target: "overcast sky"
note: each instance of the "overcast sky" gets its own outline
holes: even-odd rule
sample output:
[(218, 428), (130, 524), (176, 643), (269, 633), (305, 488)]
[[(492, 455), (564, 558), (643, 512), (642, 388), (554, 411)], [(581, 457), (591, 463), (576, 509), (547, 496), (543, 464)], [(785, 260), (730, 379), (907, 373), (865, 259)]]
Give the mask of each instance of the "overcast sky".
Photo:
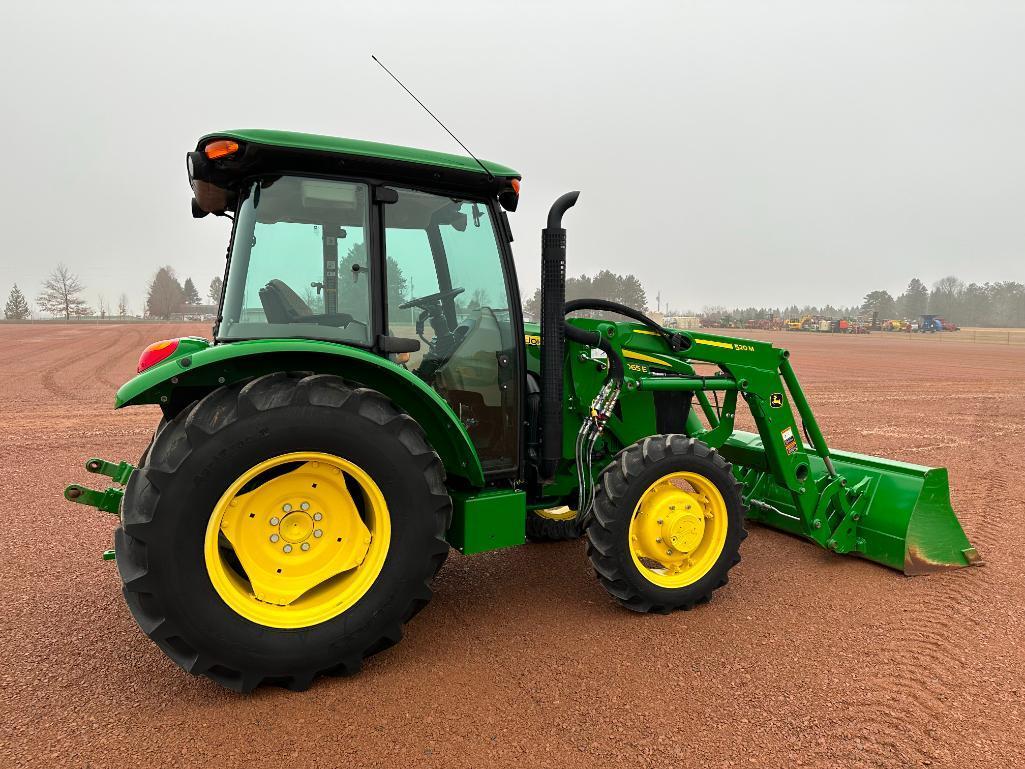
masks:
[(90, 303), (127, 291), (133, 312), (140, 309), (147, 279), (164, 263), (204, 288), (221, 271), (229, 224), (224, 218), (191, 219), (184, 155), (205, 132), (245, 126), (301, 130), (458, 152), (458, 147), (369, 58), (373, 51), (478, 155), (512, 166), (524, 175), (520, 210), (512, 216), (521, 289), (530, 293), (538, 284), (539, 230), (550, 202), (564, 190), (581, 189), (580, 203), (567, 217), (570, 274), (606, 269), (637, 274), (649, 293), (674, 307), (854, 303), (875, 287), (898, 293), (913, 275), (930, 284), (950, 272), (972, 281), (1025, 280), (1025, 10), (1023, 2), (743, 2), (599, 3), (453, 2), (267, 3), (249, 2), (8, 3), (0, 27), (0, 133), (5, 180), (0, 187), (0, 302), (16, 281), (32, 300), (52, 265), (63, 260), (84, 279)]

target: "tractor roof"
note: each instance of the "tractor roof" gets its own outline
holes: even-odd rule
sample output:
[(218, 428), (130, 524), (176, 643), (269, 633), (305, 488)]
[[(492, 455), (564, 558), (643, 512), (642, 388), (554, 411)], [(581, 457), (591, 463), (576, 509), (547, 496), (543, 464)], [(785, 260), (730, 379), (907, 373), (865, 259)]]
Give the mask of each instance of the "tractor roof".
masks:
[[(209, 134), (200, 139), (198, 147), (203, 147), (210, 139), (229, 138), (248, 143), (302, 152), (338, 154), (419, 166), (429, 166), (442, 169), (485, 175), (483, 169), (470, 157), (414, 148), (360, 140), (303, 133), (261, 129), (240, 129)], [(514, 169), (483, 159), (482, 163), (494, 177), (519, 178), (520, 174)]]

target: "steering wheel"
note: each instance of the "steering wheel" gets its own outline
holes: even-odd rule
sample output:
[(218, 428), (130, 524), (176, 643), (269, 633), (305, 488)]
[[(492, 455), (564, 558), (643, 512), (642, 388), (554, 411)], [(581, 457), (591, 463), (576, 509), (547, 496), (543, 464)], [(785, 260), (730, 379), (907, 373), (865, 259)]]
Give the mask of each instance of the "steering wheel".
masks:
[(398, 309), (409, 309), (415, 307), (419, 307), (424, 309), (428, 306), (440, 301), (453, 298), (463, 293), (465, 289), (460, 287), (423, 296), (418, 298), (412, 299), (398, 306)]

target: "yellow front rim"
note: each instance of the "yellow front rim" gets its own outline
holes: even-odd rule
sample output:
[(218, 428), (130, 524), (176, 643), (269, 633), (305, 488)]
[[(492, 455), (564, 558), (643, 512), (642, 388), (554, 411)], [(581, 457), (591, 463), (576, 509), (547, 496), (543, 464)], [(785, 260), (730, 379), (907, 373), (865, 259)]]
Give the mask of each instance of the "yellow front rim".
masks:
[(296, 628), (312, 626), (342, 614), (363, 597), (376, 580), (384, 564), (391, 538), (390, 515), (382, 492), (370, 476), (354, 463), (330, 454), (315, 452), (295, 452), (268, 459), (247, 470), (228, 488), (215, 507), (205, 534), (204, 554), (207, 571), (216, 592), (235, 612), (255, 623), (276, 628)]
[(532, 512), (545, 519), (562, 521), (575, 519), (577, 515), (576, 511), (567, 506), (562, 507), (541, 509), (537, 509)]
[(707, 478), (694, 472), (674, 472), (663, 477), (651, 485), (641, 497), (634, 511), (629, 531), (629, 546), (632, 559), (641, 574), (652, 583), (666, 588), (680, 588), (694, 583), (710, 571), (722, 553), (727, 536), (728, 518), (725, 502), (717, 487)]

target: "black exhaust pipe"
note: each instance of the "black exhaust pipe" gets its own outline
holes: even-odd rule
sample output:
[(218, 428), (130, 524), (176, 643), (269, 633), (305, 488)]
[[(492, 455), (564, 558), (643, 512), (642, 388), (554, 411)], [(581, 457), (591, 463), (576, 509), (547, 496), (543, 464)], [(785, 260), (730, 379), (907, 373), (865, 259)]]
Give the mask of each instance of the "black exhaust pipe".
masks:
[(540, 475), (542, 481), (552, 480), (562, 455), (563, 408), (563, 370), (565, 350), (564, 310), (566, 279), (566, 231), (562, 226), (562, 217), (577, 201), (580, 191), (573, 191), (558, 197), (549, 211), (547, 225), (542, 232), (541, 298), (541, 411), (542, 445)]

